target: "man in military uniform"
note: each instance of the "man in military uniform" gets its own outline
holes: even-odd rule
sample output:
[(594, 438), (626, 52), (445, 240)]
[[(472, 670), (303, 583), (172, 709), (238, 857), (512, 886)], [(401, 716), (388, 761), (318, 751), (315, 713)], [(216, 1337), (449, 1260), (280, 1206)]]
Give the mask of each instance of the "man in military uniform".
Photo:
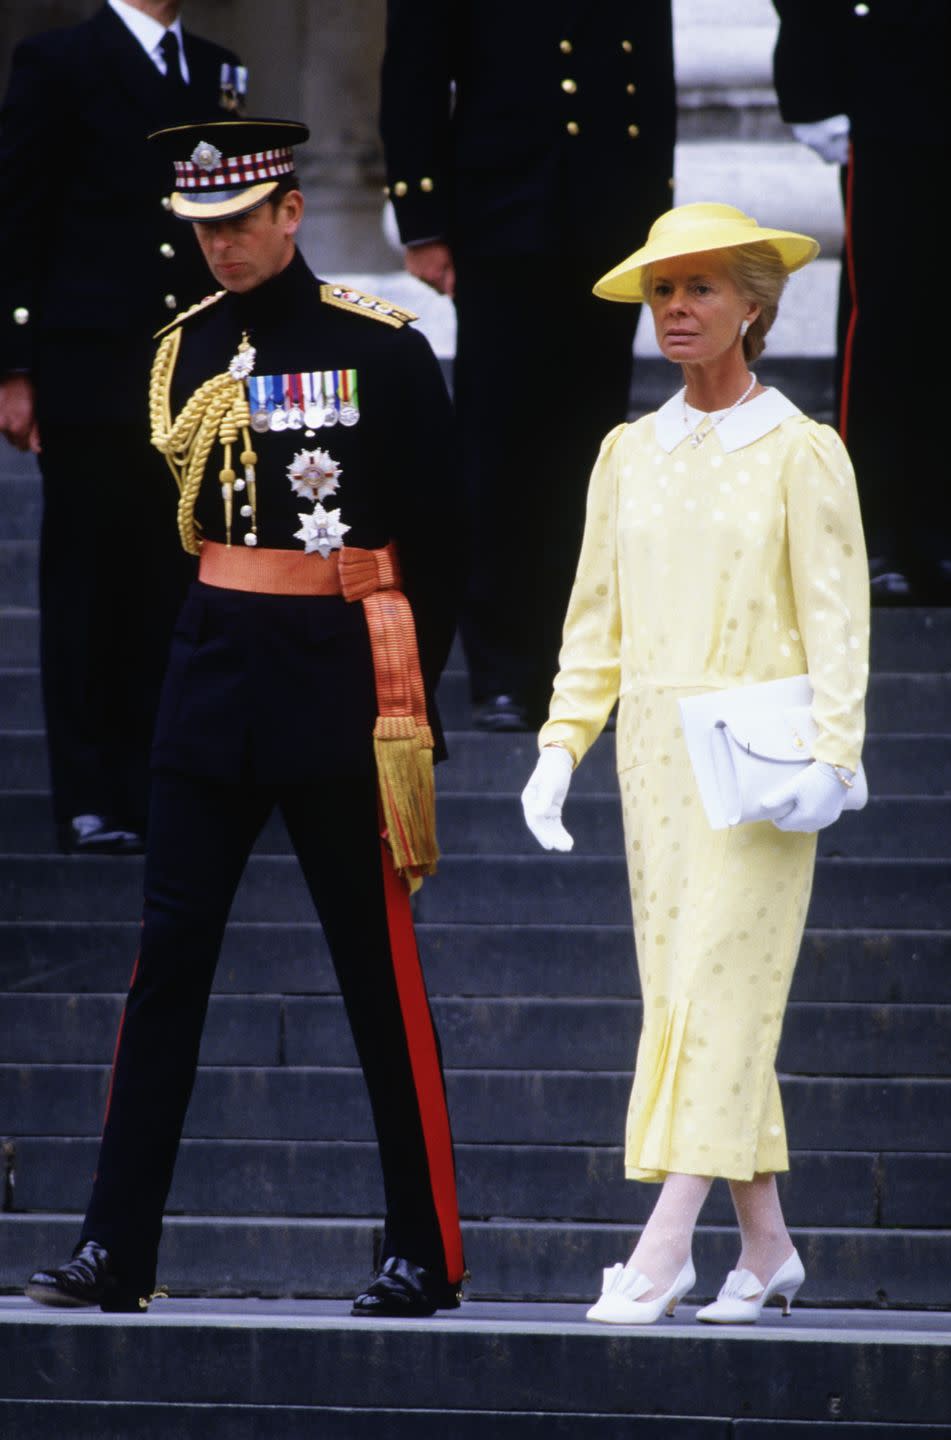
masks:
[(388, 0), (386, 49), (382, 68), (381, 129), (390, 195), (411, 272), (454, 298), (458, 325), (454, 380), (464, 470), (470, 584), (461, 620), (477, 726), (491, 730), (535, 727), (547, 708), (567, 602), (580, 548), (587, 479), (605, 431), (626, 418), (632, 375), (632, 348), (639, 307), (604, 307), (590, 293), (597, 278), (635, 245), (657, 214), (670, 208), (675, 128), (675, 98), (670, 0), (518, 0)]
[[(951, 126), (947, 100), (951, 7), (946, 0), (861, 0), (773, 0), (780, 19), (774, 59), (774, 78), (782, 115), (800, 139), (829, 162), (844, 166), (845, 240), (839, 306), (838, 427), (856, 467), (868, 550), (874, 604), (951, 604), (951, 513), (942, 423), (946, 366), (943, 328), (927, 305), (905, 293), (897, 300), (896, 268), (909, 263), (916, 277), (937, 275), (946, 267), (944, 184), (951, 156)], [(897, 256), (896, 235), (909, 231), (908, 259)]]
[(162, 461), (149, 446), (144, 403), (154, 329), (205, 292), (208, 276), (198, 247), (167, 210), (168, 178), (144, 137), (157, 127), (234, 109), (245, 79), (233, 53), (181, 29), (179, 0), (110, 0), (88, 22), (27, 38), (16, 50), (0, 121), (0, 430), (14, 446), (39, 453), (44, 503), (40, 556), (41, 661), (54, 814), (64, 850), (101, 854), (141, 850), (148, 784), (148, 752), (172, 625), (194, 567), (174, 546), (173, 500), (161, 483)]
[(294, 245), (304, 203), (293, 174), (292, 145), (307, 139), (306, 127), (288, 122), (235, 122), (176, 128), (156, 138), (177, 169), (173, 211), (191, 221), (220, 290), (167, 327), (155, 360), (150, 397), (153, 437), (179, 484), (178, 533), (201, 564), (177, 626), (156, 731), (141, 947), (120, 1033), (96, 1180), (77, 1252), (67, 1266), (34, 1276), (26, 1292), (39, 1302), (133, 1309), (152, 1291), (162, 1214), (195, 1070), (205, 1010), (228, 910), (255, 839), (272, 808), (281, 810), (327, 937), (370, 1095), (380, 1148), (387, 1211), (380, 1272), (354, 1305), (355, 1314), (418, 1315), (458, 1303), (463, 1264), (444, 1082), (409, 910), (409, 891), (436, 867), (431, 757), (442, 745), (431, 696), (455, 629), (456, 558), (449, 401), (437, 362), (424, 339), (406, 326), (414, 317), (376, 298), (316, 281)]

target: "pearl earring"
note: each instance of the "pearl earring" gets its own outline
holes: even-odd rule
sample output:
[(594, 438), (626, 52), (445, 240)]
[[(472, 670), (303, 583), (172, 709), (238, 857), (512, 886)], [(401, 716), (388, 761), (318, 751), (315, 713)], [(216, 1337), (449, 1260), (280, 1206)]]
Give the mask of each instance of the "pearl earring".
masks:
[(744, 338), (750, 327), (750, 320), (744, 319), (741, 323), (739, 331), (740, 338)]

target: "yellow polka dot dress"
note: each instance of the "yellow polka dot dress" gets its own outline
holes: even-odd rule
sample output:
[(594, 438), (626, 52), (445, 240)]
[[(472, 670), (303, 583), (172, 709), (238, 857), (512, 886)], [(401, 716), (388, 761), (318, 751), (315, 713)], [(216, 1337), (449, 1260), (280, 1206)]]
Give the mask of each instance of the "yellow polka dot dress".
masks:
[(694, 447), (679, 394), (654, 415), (615, 429), (605, 439), (590, 483), (586, 527), (548, 720), (539, 736), (540, 745), (559, 742), (580, 762), (619, 697), (616, 755), (644, 1014), (626, 1130), (625, 1160), (627, 1177), (657, 1182), (673, 1171), (748, 1180), (755, 1174), (789, 1168), (775, 1064), (783, 1015), (809, 903), (817, 844), (815, 835), (781, 832), (768, 822), (713, 832), (706, 820), (683, 739), (677, 701), (686, 695), (809, 672), (814, 691), (815, 758), (855, 769), (861, 752), (868, 667), (868, 575), (855, 483), (847, 453), (833, 429), (811, 421), (773, 389), (738, 409)]

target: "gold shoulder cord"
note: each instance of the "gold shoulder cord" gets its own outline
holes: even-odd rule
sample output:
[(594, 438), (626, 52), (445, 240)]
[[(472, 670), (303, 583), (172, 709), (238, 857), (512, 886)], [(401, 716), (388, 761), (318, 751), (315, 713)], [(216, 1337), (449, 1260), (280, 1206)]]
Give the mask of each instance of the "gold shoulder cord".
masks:
[[(250, 411), (243, 382), (227, 372), (209, 378), (193, 393), (174, 422), (171, 413), (171, 383), (181, 344), (182, 328), (178, 326), (163, 336), (152, 367), (149, 401), (152, 445), (164, 455), (179, 490), (178, 527), (183, 549), (197, 556), (201, 543), (200, 529), (194, 518), (195, 505), (211, 450), (217, 437), (224, 447), (224, 463), (219, 475), (224, 500), (226, 543), (231, 545), (231, 528), (236, 475), (232, 463), (232, 448), (240, 432), (244, 443), (240, 458), (252, 514), (248, 543), (256, 544), (256, 454), (252, 448), (250, 430)], [(238, 349), (249, 349), (246, 335)]]

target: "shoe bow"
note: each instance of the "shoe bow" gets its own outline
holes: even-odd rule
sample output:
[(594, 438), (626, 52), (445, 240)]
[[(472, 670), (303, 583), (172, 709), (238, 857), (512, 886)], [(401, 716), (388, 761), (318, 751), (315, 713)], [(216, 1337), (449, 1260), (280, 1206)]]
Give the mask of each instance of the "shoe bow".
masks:
[(750, 1300), (758, 1296), (764, 1289), (762, 1282), (750, 1271), (744, 1269), (730, 1271), (718, 1295), (718, 1299), (730, 1299)]
[(640, 1271), (630, 1270), (619, 1262), (613, 1266), (604, 1269), (602, 1296), (616, 1295), (635, 1302), (652, 1287), (653, 1282)]

